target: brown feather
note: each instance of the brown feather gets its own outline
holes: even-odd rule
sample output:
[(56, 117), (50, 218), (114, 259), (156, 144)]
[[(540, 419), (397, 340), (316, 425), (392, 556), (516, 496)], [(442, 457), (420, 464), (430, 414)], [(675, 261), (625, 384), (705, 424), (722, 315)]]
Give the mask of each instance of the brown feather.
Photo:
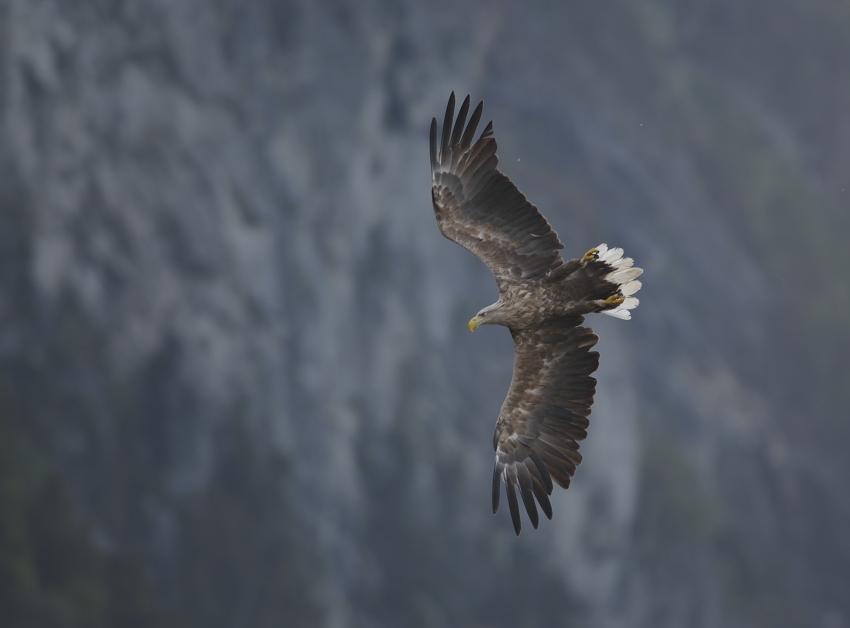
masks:
[[(549, 495), (546, 488), (542, 482), (539, 475), (535, 474), (536, 468), (534, 464), (530, 464), (526, 462), (532, 480), (534, 496), (536, 497), (544, 513), (548, 519), (552, 519), (552, 510)], [(548, 470), (547, 472), (547, 477), (549, 477)], [(549, 481), (551, 485), (551, 479)]]
[(493, 514), (497, 513), (499, 507), (501, 488), (501, 471), (498, 459), (494, 465), (494, 468), (492, 484), (492, 500)]
[(467, 151), (471, 143), (473, 137), (481, 118), (483, 111), (483, 102), (480, 102), (474, 111), (461, 140), (460, 147), (461, 152)]
[(507, 496), (511, 518), (517, 537), (520, 533), (521, 529), (521, 522), (514, 482), (510, 480), (506, 482)]
[(530, 473), (524, 464), (516, 464), (517, 478), (521, 496), (530, 520), (535, 530), (539, 524), (539, 518), (533, 494), (533, 485)]

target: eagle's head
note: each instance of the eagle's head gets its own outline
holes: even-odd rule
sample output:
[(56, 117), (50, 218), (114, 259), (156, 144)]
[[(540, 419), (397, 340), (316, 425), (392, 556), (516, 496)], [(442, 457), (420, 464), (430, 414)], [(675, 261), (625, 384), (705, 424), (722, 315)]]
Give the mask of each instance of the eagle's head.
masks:
[(501, 302), (497, 302), (479, 311), (477, 315), (470, 320), (468, 324), (470, 331), (474, 331), (479, 325), (496, 324), (504, 324), (501, 315)]

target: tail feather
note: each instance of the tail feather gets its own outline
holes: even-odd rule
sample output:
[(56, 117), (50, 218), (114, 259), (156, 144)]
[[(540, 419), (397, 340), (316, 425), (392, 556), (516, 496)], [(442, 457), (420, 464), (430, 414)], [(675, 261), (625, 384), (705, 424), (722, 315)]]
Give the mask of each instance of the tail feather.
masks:
[(633, 266), (634, 260), (629, 257), (623, 257), (624, 252), (622, 248), (617, 247), (609, 249), (607, 245), (603, 243), (596, 247), (598, 252), (598, 259), (607, 263), (613, 269), (605, 276), (605, 280), (618, 285), (618, 293), (627, 298), (623, 302), (614, 308), (601, 312), (610, 316), (624, 320), (628, 320), (632, 317), (630, 311), (638, 306), (639, 300), (633, 296), (643, 285), (635, 279), (643, 273), (643, 269)]

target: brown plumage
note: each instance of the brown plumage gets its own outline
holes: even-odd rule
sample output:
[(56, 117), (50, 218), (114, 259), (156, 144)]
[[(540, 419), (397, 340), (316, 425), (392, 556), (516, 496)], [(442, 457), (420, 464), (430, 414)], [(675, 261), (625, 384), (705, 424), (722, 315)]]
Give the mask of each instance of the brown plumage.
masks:
[(499, 301), (481, 310), (469, 323), (470, 330), (482, 324), (497, 324), (509, 327), (514, 341), (515, 359), (512, 382), (496, 424), (493, 443), (496, 454), (493, 482), (493, 512), (498, 510), (502, 480), (505, 484), (512, 521), (517, 535), (521, 528), (519, 500), (523, 502), (533, 526), (538, 527), (538, 502), (547, 518), (553, 517), (549, 498), (554, 482), (566, 489), (581, 459), (578, 442), (586, 437), (596, 381), (591, 375), (598, 368), (599, 354), (590, 350), (599, 339), (590, 328), (581, 327), (585, 314), (600, 312), (626, 320), (639, 301), (632, 296), (642, 285), (634, 279), (643, 272), (620, 249), (599, 245), (580, 258), (565, 262), (559, 252), (563, 246), (547, 221), (504, 174), (497, 170), (496, 142), (490, 122), (476, 141), (472, 141), (483, 111), (482, 101), (466, 124), (470, 100), (468, 95), (454, 120), (455, 94), (451, 93), (440, 138), (435, 117), (431, 122), (430, 141), (433, 207), (441, 234), (474, 253), (492, 270), (499, 288)]

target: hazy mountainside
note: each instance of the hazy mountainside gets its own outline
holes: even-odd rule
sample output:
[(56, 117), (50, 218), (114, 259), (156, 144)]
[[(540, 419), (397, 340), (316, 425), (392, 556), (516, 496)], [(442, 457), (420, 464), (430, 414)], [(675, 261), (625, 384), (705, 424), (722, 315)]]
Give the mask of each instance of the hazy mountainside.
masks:
[[(6, 0), (0, 3), (0, 481), (0, 618), (14, 626), (811, 626), (850, 625), (850, 566), (847, 436), (850, 292), (845, 184), (850, 164), (850, 11), (825, 0), (806, 3), (728, 0), (511, 5), (507, 3), (135, 1)], [(633, 321), (589, 320), (602, 338), (598, 391), (583, 463), (570, 490), (553, 495), (555, 518), (515, 539), (506, 513), (490, 516), (491, 435), (512, 371), (511, 341), (503, 328), (467, 332), (465, 322), (497, 294), (487, 268), (437, 232), (429, 201), (427, 130), (452, 90), (485, 100), (485, 120), (494, 119), (503, 169), (554, 224), (571, 258), (602, 242), (624, 247), (647, 272)]]

